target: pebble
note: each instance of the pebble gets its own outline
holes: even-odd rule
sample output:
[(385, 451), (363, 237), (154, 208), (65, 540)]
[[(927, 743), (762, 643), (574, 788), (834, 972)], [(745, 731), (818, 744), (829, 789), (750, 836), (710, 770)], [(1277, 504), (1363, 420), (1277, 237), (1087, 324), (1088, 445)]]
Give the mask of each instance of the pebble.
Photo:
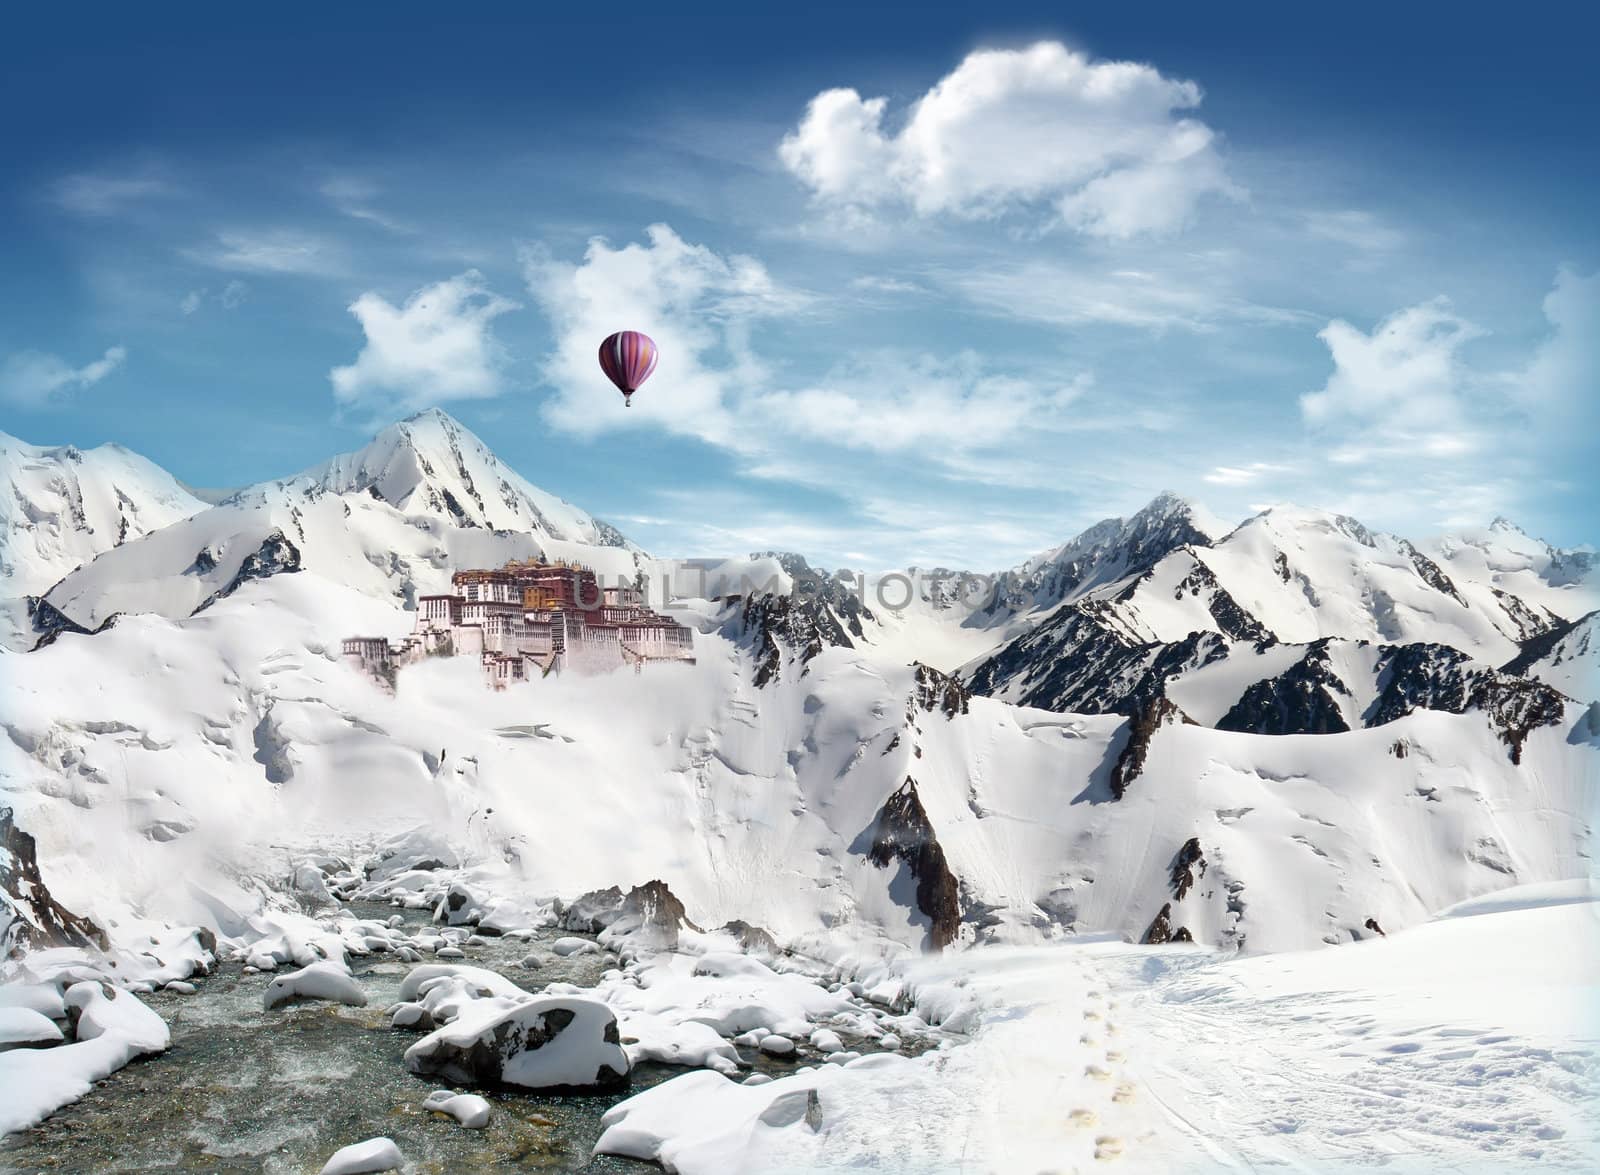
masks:
[(764, 1037), (759, 1045), (760, 1051), (774, 1057), (785, 1057), (793, 1055), (796, 1050), (795, 1042), (787, 1037), (774, 1034)]

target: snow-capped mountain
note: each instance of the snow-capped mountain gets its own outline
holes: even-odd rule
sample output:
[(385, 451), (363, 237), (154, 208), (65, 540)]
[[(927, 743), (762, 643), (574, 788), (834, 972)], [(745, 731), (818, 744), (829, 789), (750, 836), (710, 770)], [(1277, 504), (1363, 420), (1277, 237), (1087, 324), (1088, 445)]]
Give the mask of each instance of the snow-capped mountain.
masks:
[(250, 581), (281, 573), (310, 570), (366, 593), (408, 603), (418, 594), (442, 589), (454, 567), (493, 565), (528, 556), (578, 557), (604, 574), (634, 574), (639, 552), (612, 527), (531, 484), (499, 461), (477, 437), (444, 413), (433, 409), (384, 429), (370, 444), (292, 477), (248, 487), (178, 523), (110, 552), (69, 575), (48, 593), (46, 602), (77, 625), (93, 629), (117, 613), (154, 612), (172, 618), (191, 616)]
[[(274, 484), (308, 496), (318, 491), (341, 495), (365, 493), (409, 516), (440, 515), (459, 527), (526, 532), (545, 539), (596, 546), (630, 546), (620, 533), (569, 503), (537, 487), (502, 463), (478, 437), (441, 410), (429, 409), (382, 430), (367, 447), (342, 455), (286, 481)], [(256, 486), (235, 495), (237, 500), (266, 497), (270, 487)]]
[(205, 505), (162, 468), (119, 445), (108, 444), (84, 451), (72, 446), (37, 447), (0, 432), (0, 599), (39, 594), (77, 567), (105, 551), (137, 539), (205, 509)]
[[(1438, 557), (1334, 515), (1277, 509), (1229, 531), (1169, 495), (1125, 521), (1107, 522), (1005, 577), (1004, 606), (975, 614), (941, 601), (895, 613), (785, 555), (699, 566), (648, 560), (587, 514), (527, 485), (450, 418), (432, 412), (385, 430), (370, 446), (283, 481), (261, 484), (92, 559), (51, 590), (47, 604), (79, 627), (14, 660), (0, 679), (0, 788), (30, 835), (54, 900), (102, 926), (131, 912), (201, 921), (241, 875), (269, 885), (288, 846), (345, 850), (413, 829), (507, 885), (548, 896), (661, 879), (705, 925), (741, 918), (794, 941), (845, 925), (912, 945), (1039, 937), (1093, 929), (1269, 949), (1359, 938), (1368, 918), (1395, 928), (1503, 884), (1578, 876), (1586, 869), (1588, 795), (1600, 733), (1588, 711), (1529, 673), (1493, 668), (1533, 649), (1591, 589), (1566, 560), (1481, 546)], [(391, 695), (337, 658), (340, 636), (407, 632), (413, 596), (444, 584), (451, 571), (541, 552), (621, 573), (704, 583), (680, 613), (696, 627), (696, 663), (603, 677), (564, 675), (490, 694), (465, 658), (406, 666)], [(917, 651), (968, 649), (1003, 642), (952, 677)]]
[(1188, 545), (1206, 545), (1225, 534), (1228, 528), (1200, 507), (1166, 491), (1128, 519), (1110, 518), (1099, 522), (1071, 540), (996, 576), (993, 601), (979, 612), (980, 620), (990, 622), (1045, 608), (1150, 569), (1170, 553)]
[[(1188, 717), (1207, 725), (1283, 734), (1353, 729), (1396, 711), (1378, 702), (1385, 690), (1429, 699), (1438, 709), (1474, 705), (1500, 710), (1518, 728), (1512, 710), (1550, 711), (1549, 698), (1513, 706), (1504, 700), (1528, 691), (1493, 668), (1571, 623), (1552, 608), (1581, 610), (1595, 598), (1596, 583), (1579, 554), (1556, 552), (1501, 524), (1489, 532), (1510, 542), (1439, 543), (1455, 555), (1451, 573), (1408, 540), (1373, 532), (1352, 518), (1310, 510), (1278, 507), (1256, 516), (1216, 540), (1187, 539), (1154, 560), (1097, 545), (1102, 566), (1135, 569), (1117, 579), (1092, 581), (1027, 614), (1016, 636), (965, 666), (962, 676), (975, 692), (1020, 704), (1067, 712), (1141, 714), (1157, 698), (1169, 697)], [(1439, 690), (1428, 684), (1432, 667), (1464, 664), (1476, 688)], [(1165, 517), (1183, 517), (1182, 505), (1164, 495), (1148, 509)], [(1095, 541), (1118, 530), (1107, 522), (1087, 532)], [(1538, 602), (1530, 603), (1501, 584), (1526, 589)], [(1422, 679), (1396, 680), (1396, 666)]]

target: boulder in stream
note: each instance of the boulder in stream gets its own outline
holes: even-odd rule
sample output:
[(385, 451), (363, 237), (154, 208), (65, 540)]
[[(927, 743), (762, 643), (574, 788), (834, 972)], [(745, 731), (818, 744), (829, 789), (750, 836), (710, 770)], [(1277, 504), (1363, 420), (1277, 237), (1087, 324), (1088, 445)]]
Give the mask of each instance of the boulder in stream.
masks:
[(622, 1046), (615, 1016), (605, 1004), (587, 999), (557, 995), (509, 1005), (502, 999), (480, 1000), (464, 1009), (452, 1023), (433, 1032), (407, 1049), (404, 1062), (412, 1073), (438, 1076), (457, 1084), (485, 1087), (512, 1086), (527, 1089), (597, 1090), (624, 1085), (631, 1067)]

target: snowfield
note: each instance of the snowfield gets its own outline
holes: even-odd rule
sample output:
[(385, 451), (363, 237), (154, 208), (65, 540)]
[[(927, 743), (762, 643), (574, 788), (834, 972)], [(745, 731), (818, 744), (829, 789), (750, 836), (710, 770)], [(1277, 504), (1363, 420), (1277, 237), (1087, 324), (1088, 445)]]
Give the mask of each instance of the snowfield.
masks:
[[(0, 1080), (31, 1092), (7, 1103), (6, 1131), (36, 1123), (136, 1056), (166, 1048), (166, 1024), (137, 997), (173, 982), (204, 995), (213, 966), (257, 977), (261, 1014), (290, 1015), (302, 999), (358, 1010), (370, 999), (356, 963), (379, 955), (410, 967), (382, 1029), (423, 1033), (408, 1056), (450, 1082), (482, 1074), (493, 1050), (501, 1085), (607, 1085), (639, 1065), (693, 1069), (612, 1108), (599, 1147), (687, 1172), (880, 1166), (1001, 1171), (1123, 1165), (1147, 1171), (1397, 1165), (1396, 1169), (1592, 1168), (1597, 960), (1592, 844), (1600, 782), (1592, 553), (1554, 550), (1506, 524), (1416, 545), (1324, 512), (1278, 507), (1232, 528), (1169, 495), (1002, 574), (981, 606), (927, 586), (903, 610), (853, 598), (790, 555), (665, 561), (517, 475), (450, 417), (433, 411), (386, 429), (366, 448), (205, 507), (131, 454), (0, 447), (28, 522), (4, 533), (11, 630), (0, 665), (0, 1028), (24, 1047), (0, 1050)], [(402, 668), (392, 693), (339, 659), (341, 637), (408, 633), (415, 601), (460, 568), (540, 555), (586, 562), (609, 582), (641, 576), (695, 631), (695, 662), (591, 677), (571, 671), (492, 692), (469, 658), (435, 658)], [(476, 965), (487, 941), (551, 936), (509, 973)], [(347, 914), (355, 899), (437, 914), (427, 932)], [(446, 1110), (490, 1138), (511, 1118), (466, 1101)], [(540, 984), (540, 970), (587, 959), (600, 979)], [(375, 1120), (364, 1138), (388, 1133), (412, 1156), (404, 1125)]]
[(1594, 1101), (1600, 1093), (1600, 908), (1586, 883), (1555, 906), (1537, 889), (1509, 891), (1492, 911), (1434, 921), (1394, 936), (1343, 949), (1233, 958), (1202, 947), (1159, 950), (1091, 940), (1032, 947), (996, 947), (907, 964), (900, 977), (918, 1008), (975, 1004), (979, 1023), (969, 1042), (911, 1059), (878, 1055), (836, 1067), (826, 1065), (751, 1088), (712, 1073), (689, 1073), (611, 1109), (598, 1151), (658, 1160), (670, 1171), (899, 1169), (925, 1171), (1087, 1170), (1112, 1157), (1136, 1171), (1348, 1170), (1378, 1168), (1409, 1171), (1593, 1170), (1600, 1153)]

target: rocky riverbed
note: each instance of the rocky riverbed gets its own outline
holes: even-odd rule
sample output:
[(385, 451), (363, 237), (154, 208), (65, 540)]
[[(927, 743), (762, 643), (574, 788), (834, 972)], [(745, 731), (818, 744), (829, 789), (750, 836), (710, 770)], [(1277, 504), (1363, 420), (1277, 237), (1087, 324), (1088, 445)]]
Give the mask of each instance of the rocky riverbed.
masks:
[[(394, 1139), (412, 1172), (453, 1171), (509, 1165), (555, 1171), (616, 1171), (649, 1169), (635, 1160), (592, 1154), (607, 1109), (691, 1068), (714, 1068), (735, 1081), (760, 1081), (867, 1051), (916, 1052), (934, 1043), (934, 1033), (898, 1033), (877, 1023), (891, 1015), (821, 976), (774, 972), (748, 955), (711, 952), (696, 956), (603, 949), (599, 936), (568, 924), (482, 936), (463, 926), (420, 964), (404, 945), (350, 958), (349, 975), (365, 1006), (315, 999), (265, 1007), (268, 989), (290, 972), (254, 968), (250, 952), (227, 952), (210, 974), (138, 996), (169, 1026), (171, 1046), (112, 1073), (81, 1099), (0, 1142), (0, 1172), (214, 1170), (257, 1172), (318, 1171), (330, 1155), (349, 1143), (380, 1136)], [(476, 1090), (491, 1103), (488, 1125), (472, 1130), (422, 1104), (430, 1093), (453, 1083), (409, 1072), (404, 1056), (420, 1035), (397, 1027), (391, 1010), (408, 995), (401, 987), (418, 966), (441, 966), (484, 968), (525, 992), (596, 998), (619, 1010), (632, 1063), (626, 1086), (588, 1092), (549, 1092), (500, 1086)], [(340, 907), (341, 924), (388, 925), (392, 943), (425, 943), (438, 932), (429, 910), (358, 900)], [(772, 990), (753, 1002), (738, 985), (757, 992), (763, 982)], [(690, 1017), (680, 1004), (693, 998), (706, 1005)], [(828, 1013), (833, 1028), (810, 1023)]]

